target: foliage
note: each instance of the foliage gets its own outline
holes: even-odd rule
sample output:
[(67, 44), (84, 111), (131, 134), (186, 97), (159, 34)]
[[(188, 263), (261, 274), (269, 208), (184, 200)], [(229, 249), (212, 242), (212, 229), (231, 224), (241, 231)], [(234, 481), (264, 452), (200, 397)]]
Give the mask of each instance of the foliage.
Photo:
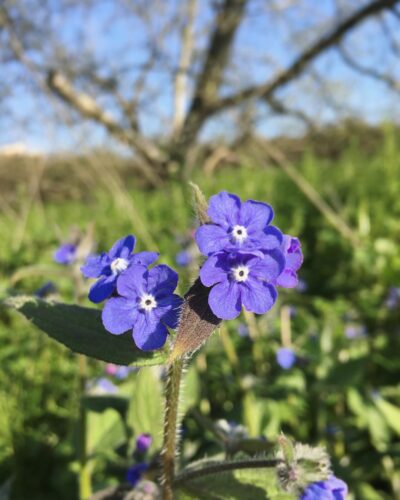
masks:
[[(281, 430), (298, 441), (324, 445), (333, 459), (335, 473), (346, 481), (356, 498), (389, 499), (398, 494), (400, 397), (399, 380), (399, 309), (387, 309), (385, 301), (389, 288), (400, 283), (400, 203), (398, 188), (400, 152), (395, 135), (388, 126), (380, 151), (367, 157), (357, 145), (346, 150), (336, 162), (317, 160), (307, 153), (298, 164), (298, 170), (350, 225), (362, 241), (356, 249), (348, 244), (278, 168), (261, 168), (245, 158), (242, 167), (217, 171), (214, 177), (198, 179), (207, 195), (221, 188), (239, 193), (242, 198), (264, 199), (274, 206), (278, 225), (290, 234), (300, 235), (306, 259), (301, 277), (308, 284), (305, 293), (289, 292), (280, 296), (280, 308), (249, 324), (250, 337), (240, 337), (236, 331), (240, 321), (232, 322), (211, 337), (205, 348), (194, 357), (185, 389), (191, 400), (185, 410), (181, 463), (226, 450), (213, 422), (222, 418), (244, 424), (249, 432), (249, 439), (263, 436), (267, 443), (276, 440)], [(74, 459), (77, 372), (76, 361), (68, 350), (35, 331), (22, 319), (8, 310), (0, 311), (1, 367), (0, 386), (7, 389), (0, 394), (0, 485), (13, 476), (13, 498), (70, 498), (75, 496)], [(48, 277), (49, 267), (62, 297), (73, 301), (73, 287), (70, 278), (49, 263), (57, 242), (55, 227), (61, 224), (63, 233), (76, 222), (83, 228), (94, 218), (100, 248), (106, 248), (121, 235), (134, 230), (143, 241), (154, 241), (170, 266), (181, 245), (174, 239), (192, 223), (183, 186), (170, 182), (162, 192), (145, 193), (129, 186), (115, 192), (99, 178), (86, 195), (85, 203), (72, 199), (42, 204), (36, 200), (26, 213), (27, 192), (12, 210), (0, 216), (0, 260), (2, 296), (6, 296), (6, 287), (22, 293), (33, 293)], [(97, 489), (124, 478), (128, 445), (132, 451), (134, 435), (140, 431), (159, 432), (159, 399), (149, 411), (155, 417), (147, 423), (137, 406), (124, 411), (92, 409), (94, 476)], [(282, 370), (274, 358), (282, 342), (282, 307), (295, 307), (290, 321), (292, 345), (298, 358), (294, 368)], [(147, 376), (143, 370), (118, 385), (121, 397), (146, 399), (146, 385), (135, 389), (142, 376), (155, 377), (162, 391), (162, 379), (153, 368)], [(347, 339), (347, 325), (364, 325), (367, 334)], [(186, 290), (197, 269), (188, 267), (180, 291)], [(93, 378), (103, 373), (103, 364), (93, 361), (88, 367)], [(21, 274), (22, 269), (35, 263), (40, 268)], [(98, 437), (98, 429), (104, 429), (105, 435)]]

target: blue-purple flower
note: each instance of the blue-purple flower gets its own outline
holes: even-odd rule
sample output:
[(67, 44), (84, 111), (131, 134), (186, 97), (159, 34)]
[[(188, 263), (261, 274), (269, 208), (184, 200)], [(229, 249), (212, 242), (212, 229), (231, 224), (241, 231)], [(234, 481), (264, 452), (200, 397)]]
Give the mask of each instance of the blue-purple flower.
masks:
[(134, 488), (136, 485), (142, 477), (147, 470), (149, 466), (145, 463), (139, 463), (131, 466), (127, 471), (126, 475), (126, 479)]
[(159, 349), (165, 344), (168, 333), (167, 327), (176, 329), (182, 299), (173, 293), (177, 285), (178, 279), (178, 274), (166, 265), (159, 265), (149, 270), (143, 265), (133, 264), (118, 277), (117, 284), (117, 291), (120, 296), (111, 298), (106, 303), (102, 313), (102, 318), (105, 328), (111, 333), (119, 335), (129, 330), (133, 329), (133, 338), (137, 347), (145, 351)]
[(301, 246), (299, 239), (288, 235), (284, 235), (281, 249), (286, 260), (285, 267), (283, 271), (276, 281), (276, 285), (286, 288), (295, 288), (298, 284), (297, 270), (301, 267), (303, 260), (303, 256)]
[(138, 370), (138, 368), (134, 367), (117, 365), (112, 363), (107, 363), (105, 370), (106, 374), (114, 377), (119, 380), (123, 380), (127, 378), (129, 374)]
[(140, 452), (141, 453), (146, 453), (151, 446), (153, 440), (151, 435), (152, 434), (144, 433), (138, 436), (136, 440), (136, 450)]
[(311, 484), (306, 488), (301, 497), (301, 500), (345, 500), (346, 496), (348, 492), (348, 488), (345, 482), (339, 479), (332, 475), (327, 480), (314, 483)]
[(55, 285), (52, 281), (49, 281), (45, 283), (39, 288), (34, 292), (34, 295), (39, 298), (45, 298), (49, 296), (50, 295), (57, 293), (57, 289)]
[(347, 324), (345, 328), (345, 336), (350, 340), (358, 338), (362, 338), (366, 337), (367, 333), (367, 329), (366, 329), (365, 325), (355, 324)]
[(70, 243), (62, 243), (53, 254), (53, 260), (57, 263), (63, 265), (69, 265), (73, 264), (76, 260), (77, 256), (77, 245)]
[(218, 318), (228, 320), (236, 318), (240, 313), (243, 305), (249, 311), (259, 314), (265, 314), (274, 304), (278, 294), (273, 284), (282, 271), (285, 263), (282, 253), (278, 250), (273, 250), (265, 255), (261, 252), (244, 253), (240, 252), (229, 253), (225, 252), (220, 252), (209, 257), (200, 270), (200, 279), (204, 286), (211, 287), (208, 301), (211, 309)]
[(400, 305), (400, 287), (391, 287), (389, 290), (388, 294), (385, 301), (385, 305), (388, 309), (393, 310), (399, 307)]
[(249, 335), (249, 329), (246, 323), (240, 323), (238, 326), (237, 331), (240, 337), (248, 337)]
[(188, 250), (184, 249), (176, 254), (175, 259), (175, 261), (178, 266), (185, 267), (189, 265), (190, 265), (193, 260), (193, 256)]
[(147, 266), (153, 263), (158, 257), (157, 252), (141, 252), (133, 254), (135, 243), (135, 238), (132, 234), (118, 240), (107, 253), (103, 253), (99, 255), (93, 255), (88, 257), (85, 263), (81, 268), (83, 275), (88, 278), (99, 278), (90, 289), (89, 294), (89, 299), (95, 303), (99, 303), (111, 296), (115, 292), (117, 279), (131, 264), (139, 264)]
[(243, 202), (235, 195), (226, 192), (222, 192), (211, 197), (209, 201), (208, 214), (212, 222), (201, 226), (196, 230), (195, 239), (202, 254), (209, 256), (222, 250), (231, 252), (240, 250), (244, 251), (265, 249), (270, 250), (279, 247), (282, 243), (282, 233), (275, 227), (270, 225), (274, 215), (272, 207), (264, 203), (252, 200)]
[(290, 369), (295, 364), (296, 360), (296, 355), (292, 348), (281, 347), (277, 352), (276, 355), (276, 360), (280, 367), (286, 370)]

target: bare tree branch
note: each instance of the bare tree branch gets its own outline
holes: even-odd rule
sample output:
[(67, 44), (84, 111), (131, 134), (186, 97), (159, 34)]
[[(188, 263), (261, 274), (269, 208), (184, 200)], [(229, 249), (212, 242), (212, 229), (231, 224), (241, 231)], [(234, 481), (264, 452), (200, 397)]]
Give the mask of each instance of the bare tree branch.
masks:
[(248, 98), (257, 97), (266, 98), (271, 95), (277, 90), (298, 76), (310, 62), (314, 60), (323, 52), (337, 43), (349, 32), (366, 19), (373, 15), (390, 8), (398, 4), (400, 0), (374, 0), (356, 11), (348, 17), (340, 22), (331, 32), (324, 35), (301, 53), (288, 68), (282, 71), (270, 81), (262, 85), (249, 87), (230, 96), (215, 101), (209, 106), (208, 113), (212, 114), (237, 104)]
[(361, 64), (356, 60), (352, 58), (350, 54), (346, 51), (344, 47), (338, 44), (337, 48), (344, 62), (350, 67), (354, 70), (360, 73), (370, 77), (376, 80), (381, 81), (390, 87), (393, 91), (400, 91), (400, 81), (396, 80), (389, 75), (376, 70), (374, 68), (365, 66)]
[(248, 0), (224, 0), (220, 7), (216, 17), (214, 30), (211, 36), (210, 41), (202, 69), (198, 77), (193, 97), (189, 111), (182, 128), (182, 132), (177, 143), (184, 147), (192, 142), (196, 136), (198, 131), (208, 115), (210, 104), (216, 100), (226, 66), (228, 62), (231, 48), (236, 32), (241, 22), (246, 4)]
[(181, 51), (179, 65), (175, 79), (174, 98), (173, 133), (175, 135), (181, 130), (185, 116), (185, 108), (187, 96), (188, 74), (192, 57), (194, 42), (194, 23), (197, 5), (197, 0), (188, 0), (188, 3), (186, 7), (187, 11), (184, 21), (184, 25), (182, 31), (182, 36)]

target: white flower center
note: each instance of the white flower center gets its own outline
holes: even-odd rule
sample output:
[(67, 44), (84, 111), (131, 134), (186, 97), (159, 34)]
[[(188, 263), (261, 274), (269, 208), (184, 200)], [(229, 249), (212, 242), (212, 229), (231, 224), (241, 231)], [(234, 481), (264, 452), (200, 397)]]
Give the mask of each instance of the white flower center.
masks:
[(129, 263), (126, 259), (120, 258), (116, 258), (118, 259), (113, 260), (110, 266), (111, 270), (114, 275), (119, 274), (127, 269)]
[(235, 241), (242, 244), (247, 237), (248, 236), (246, 228), (244, 226), (236, 225), (233, 228), (231, 233)]
[(249, 274), (249, 270), (248, 266), (240, 265), (236, 267), (231, 269), (232, 274), (234, 279), (238, 282), (243, 282), (247, 280)]
[(139, 304), (139, 307), (145, 311), (149, 312), (153, 310), (156, 306), (157, 308), (157, 303), (154, 296), (146, 293), (141, 296)]

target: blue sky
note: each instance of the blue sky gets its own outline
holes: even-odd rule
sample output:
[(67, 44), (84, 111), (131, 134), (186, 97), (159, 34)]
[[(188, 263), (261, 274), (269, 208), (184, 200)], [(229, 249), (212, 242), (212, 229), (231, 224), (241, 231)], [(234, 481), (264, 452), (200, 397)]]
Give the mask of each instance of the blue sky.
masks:
[[(302, 0), (301, 8), (290, 8), (282, 13), (266, 14), (263, 0), (252, 0), (235, 41), (233, 53), (233, 64), (227, 74), (232, 84), (223, 89), (224, 94), (249, 84), (261, 83), (272, 77), (277, 68), (285, 67), (291, 62), (301, 48), (318, 36), (318, 26), (328, 23), (334, 8), (332, 0)], [(120, 79), (122, 95), (130, 98), (139, 66), (147, 60), (146, 31), (140, 19), (111, 0), (100, 0), (90, 12), (79, 6), (65, 16), (55, 16), (49, 28), (49, 33), (56, 33), (55, 39), (70, 57), (83, 59), (87, 53), (97, 66), (96, 70), (104, 76), (112, 74), (114, 70), (125, 71)], [(9, 65), (2, 75), (3, 83), (18, 81), (9, 97), (0, 108), (0, 145), (21, 142), (33, 149), (48, 152), (114, 145), (101, 127), (89, 122), (82, 122), (72, 114), (66, 124), (62, 117), (62, 106), (41, 93), (32, 82), (28, 74), (15, 65)], [(346, 66), (335, 49), (330, 49), (311, 66), (325, 82), (336, 103), (346, 108), (350, 114), (375, 123), (384, 120), (394, 120), (399, 113), (398, 97), (382, 83), (358, 74)], [(170, 65), (176, 67), (179, 51), (179, 29), (173, 29), (160, 48), (163, 54), (163, 63), (150, 73), (146, 81), (147, 98), (142, 100), (139, 117), (142, 129), (148, 135), (162, 136), (167, 133), (172, 111), (172, 83)], [(347, 46), (356, 53), (359, 61), (364, 61), (376, 67), (387, 67), (400, 78), (399, 66), (389, 54), (387, 43), (376, 23), (366, 22), (346, 39)], [(318, 89), (306, 75), (278, 92), (277, 96), (290, 106), (302, 110), (322, 123), (338, 119), (338, 112), (318, 96)], [(266, 136), (301, 133), (303, 125), (292, 119), (271, 117), (264, 104), (256, 104), (258, 131)], [(230, 111), (208, 122), (201, 135), (205, 139), (233, 134), (232, 118), (235, 114)], [(205, 47), (207, 27), (211, 19), (210, 1), (199, 2), (196, 24), (196, 47), (199, 52)], [(157, 33), (176, 10), (179, 0), (171, 0), (164, 4), (164, 12), (151, 12), (151, 25)], [(52, 59), (51, 43), (41, 51), (29, 50), (29, 56), (37, 61), (47, 63)], [(100, 94), (99, 102), (119, 119), (119, 112), (114, 100)], [(389, 26), (395, 28), (395, 19), (385, 15)], [(349, 1), (355, 5), (362, 3)]]

